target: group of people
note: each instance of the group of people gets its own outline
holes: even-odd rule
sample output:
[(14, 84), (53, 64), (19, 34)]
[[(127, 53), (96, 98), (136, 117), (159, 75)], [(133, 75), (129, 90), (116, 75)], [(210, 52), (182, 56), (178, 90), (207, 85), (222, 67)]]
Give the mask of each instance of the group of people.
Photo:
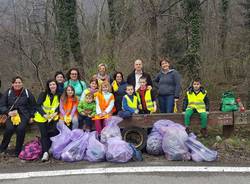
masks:
[[(49, 151), (51, 144), (50, 137), (57, 135), (58, 131), (56, 127), (57, 123), (64, 123), (71, 129), (82, 129), (85, 131), (91, 131), (94, 124), (97, 132), (100, 134), (105, 125), (104, 121), (113, 115), (117, 115), (123, 118), (129, 118), (134, 114), (148, 114), (157, 112), (157, 104), (159, 104), (159, 111), (162, 113), (173, 113), (174, 107), (180, 96), (181, 88), (180, 79), (180, 75), (175, 69), (171, 69), (169, 59), (165, 58), (160, 61), (161, 70), (152, 81), (150, 75), (143, 70), (143, 64), (142, 60), (138, 59), (134, 62), (134, 71), (128, 75), (127, 80), (125, 80), (122, 72), (116, 72), (112, 78), (108, 73), (106, 64), (103, 63), (99, 65), (97, 74), (92, 77), (88, 85), (83, 81), (77, 68), (70, 69), (65, 77), (64, 72), (56, 72), (54, 78), (46, 82), (46, 90), (40, 93), (37, 101), (30, 90), (23, 88), (23, 79), (18, 76), (13, 78), (11, 88), (6, 91), (2, 96), (0, 100), (0, 113), (8, 116), (2, 142), (0, 146), (0, 152), (6, 152), (12, 136), (15, 131), (17, 135), (16, 140), (16, 146), (14, 155), (18, 156), (21, 151), (24, 142), (26, 125), (30, 122), (34, 122), (38, 125), (41, 136), (42, 151), (43, 151), (42, 161), (49, 160)], [(200, 113), (201, 119), (201, 133), (207, 137), (207, 113), (209, 110), (209, 101), (207, 95), (207, 91), (202, 87), (200, 79), (195, 79), (185, 95), (183, 109), (185, 113), (185, 121), (186, 131), (190, 134), (190, 117), (195, 112)]]

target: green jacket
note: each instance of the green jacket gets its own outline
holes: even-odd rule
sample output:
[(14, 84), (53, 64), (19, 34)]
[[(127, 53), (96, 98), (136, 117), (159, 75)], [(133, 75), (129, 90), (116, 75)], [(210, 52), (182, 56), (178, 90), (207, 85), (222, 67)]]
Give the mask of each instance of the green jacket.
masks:
[(92, 116), (96, 115), (96, 104), (94, 100), (92, 103), (88, 103), (85, 101), (80, 101), (77, 108), (79, 113), (81, 113), (87, 110), (88, 111), (90, 111), (90, 115)]

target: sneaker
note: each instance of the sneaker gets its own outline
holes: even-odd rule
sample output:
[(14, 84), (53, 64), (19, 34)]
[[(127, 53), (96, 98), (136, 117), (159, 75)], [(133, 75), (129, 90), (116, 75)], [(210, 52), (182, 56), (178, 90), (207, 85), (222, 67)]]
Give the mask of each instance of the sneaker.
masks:
[(49, 160), (49, 156), (48, 152), (44, 152), (44, 153), (41, 160), (44, 162)]

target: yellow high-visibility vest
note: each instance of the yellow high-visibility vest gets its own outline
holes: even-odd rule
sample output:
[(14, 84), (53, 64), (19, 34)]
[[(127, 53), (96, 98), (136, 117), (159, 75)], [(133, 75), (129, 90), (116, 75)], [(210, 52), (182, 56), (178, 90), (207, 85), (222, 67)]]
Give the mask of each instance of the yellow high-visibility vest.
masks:
[(206, 107), (204, 101), (204, 99), (207, 93), (207, 91), (205, 91), (205, 93), (200, 92), (197, 94), (196, 94), (193, 92), (187, 92), (188, 104), (187, 108), (195, 109), (198, 110), (196, 111), (200, 113), (202, 112), (206, 112)]
[(133, 101), (131, 101), (131, 100), (128, 96), (128, 95), (123, 96), (125, 97), (127, 101), (127, 105), (134, 110), (136, 110), (138, 105), (138, 100), (137, 96), (133, 95)]
[[(50, 103), (50, 99), (49, 95), (46, 95), (46, 98), (44, 102), (43, 103), (42, 108), (46, 114), (50, 115), (51, 114), (55, 113), (55, 111), (58, 107), (60, 103), (59, 100), (59, 98), (56, 94), (53, 99), (52, 104)], [(47, 119), (42, 116), (39, 112), (36, 112), (35, 114), (34, 121), (41, 123), (43, 123), (47, 121)], [(58, 119), (58, 116), (57, 116), (53, 119), (56, 120)]]
[[(145, 98), (146, 106), (148, 111), (153, 112), (154, 110), (154, 104), (151, 98), (151, 90), (146, 90), (145, 94)], [(142, 109), (141, 99), (140, 96), (139, 92), (136, 92), (136, 93), (138, 100), (139, 104), (139, 108)]]

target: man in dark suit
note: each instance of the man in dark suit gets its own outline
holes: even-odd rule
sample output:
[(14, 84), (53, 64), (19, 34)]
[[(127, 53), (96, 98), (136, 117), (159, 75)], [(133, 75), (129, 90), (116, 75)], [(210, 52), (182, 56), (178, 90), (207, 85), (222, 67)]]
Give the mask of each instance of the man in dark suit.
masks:
[(134, 86), (136, 92), (138, 88), (139, 90), (140, 85), (139, 82), (140, 77), (145, 76), (147, 80), (147, 84), (152, 87), (153, 85), (150, 75), (146, 73), (142, 70), (143, 66), (143, 63), (141, 59), (137, 59), (136, 61), (135, 59), (134, 66), (134, 71), (128, 75), (127, 79), (127, 83)]

